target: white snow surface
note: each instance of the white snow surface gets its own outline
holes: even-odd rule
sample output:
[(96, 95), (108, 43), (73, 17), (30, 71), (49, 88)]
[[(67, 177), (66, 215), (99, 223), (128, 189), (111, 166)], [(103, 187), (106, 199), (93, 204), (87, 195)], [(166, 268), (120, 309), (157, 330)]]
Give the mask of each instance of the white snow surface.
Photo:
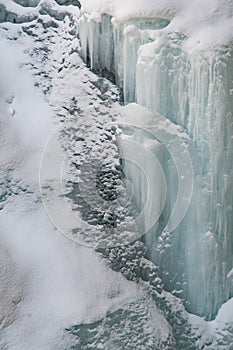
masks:
[(165, 130), (166, 133), (173, 134), (177, 136), (185, 139), (189, 139), (189, 136), (185, 133), (183, 128), (181, 126), (174, 124), (168, 119), (165, 118), (150, 111), (146, 108), (142, 106), (135, 103), (131, 103), (125, 106), (116, 105), (116, 109), (120, 115), (117, 120), (119, 124), (124, 123), (130, 126), (143, 127), (153, 127), (157, 129)]
[(30, 0), (23, 2), (23, 0), (20, 2), (26, 4), (23, 6), (19, 3), (13, 0), (1, 0), (1, 15), (5, 13), (7, 22), (13, 22), (13, 19), (15, 19), (17, 23), (20, 23), (32, 21), (39, 16), (41, 10), (45, 8), (52, 12), (57, 14), (59, 13), (73, 14), (78, 16), (80, 12), (78, 6), (68, 5), (60, 5), (54, 0), (36, 0), (34, 1)]
[[(1, 37), (0, 73), (1, 77), (0, 90), (0, 148), (1, 188), (3, 192), (7, 182), (7, 193), (11, 195), (1, 207), (0, 216), (0, 249), (1, 253), (0, 294), (0, 328), (1, 332), (0, 347), (15, 350), (63, 349), (69, 345), (69, 337), (64, 335), (64, 329), (75, 323), (94, 320), (104, 316), (106, 312), (137, 296), (139, 292), (138, 287), (133, 283), (129, 282), (119, 273), (114, 272), (106, 267), (94, 251), (74, 243), (64, 237), (54, 228), (46, 214), (40, 199), (38, 183), (38, 176), (41, 153), (48, 138), (56, 127), (54, 113), (40, 90), (35, 88), (35, 81), (31, 74), (19, 68), (28, 61), (19, 44), (13, 43)], [(11, 30), (9, 35), (19, 35), (15, 26), (9, 23), (6, 27)], [(31, 43), (24, 38), (23, 50), (32, 49)], [(59, 47), (60, 40), (58, 36), (57, 42)]]
[(91, 14), (93, 19), (98, 20), (103, 13), (113, 16), (113, 21), (123, 22), (131, 18), (148, 18), (148, 17), (169, 19), (171, 22), (169, 26), (161, 32), (170, 32), (175, 31), (182, 32), (190, 37), (192, 43), (202, 43), (203, 46), (212, 46), (217, 44), (228, 43), (232, 41), (233, 37), (233, 2), (230, 0), (211, 0), (204, 2), (200, 0), (114, 0), (81, 0), (82, 10)]

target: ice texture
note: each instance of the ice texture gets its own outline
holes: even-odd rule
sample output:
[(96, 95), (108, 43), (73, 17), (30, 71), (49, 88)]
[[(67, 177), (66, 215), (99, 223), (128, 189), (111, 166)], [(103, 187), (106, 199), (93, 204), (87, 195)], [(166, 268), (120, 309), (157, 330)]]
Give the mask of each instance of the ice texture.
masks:
[[(189, 136), (191, 144), (190, 151), (194, 175), (193, 194), (190, 207), (182, 223), (168, 237), (162, 229), (169, 217), (177, 195), (176, 189), (181, 180), (169, 159), (163, 164), (167, 181), (167, 194), (166, 203), (159, 222), (144, 240), (148, 242), (150, 259), (160, 266), (160, 272), (167, 288), (183, 298), (189, 311), (208, 318), (213, 318), (224, 301), (233, 296), (233, 286), (231, 274), (233, 263), (233, 213), (232, 200), (233, 196), (232, 141), (233, 137), (232, 122), (233, 99), (232, 24), (233, 4), (229, 1), (212, 1), (202, 7), (199, 1), (189, 2), (166, 2), (154, 1), (149, 3), (137, 1), (134, 7), (131, 2), (114, 2), (102, 1), (98, 3), (86, 0), (82, 2), (84, 12), (79, 23), (83, 59), (90, 60), (91, 69), (112, 74), (116, 82), (123, 90), (124, 102), (135, 102), (164, 117), (183, 128)], [(144, 169), (147, 175), (154, 165), (148, 166), (149, 159), (146, 160), (147, 149), (152, 149), (157, 158), (161, 160), (161, 147), (155, 140), (151, 141), (146, 132), (139, 133), (134, 130), (130, 137), (140, 142), (145, 150)], [(133, 184), (136, 204), (140, 207), (145, 206), (146, 181), (135, 170), (133, 174), (126, 165), (126, 172)], [(153, 221), (152, 217), (157, 215), (158, 208), (154, 202), (155, 207), (144, 211), (144, 226)], [(123, 153), (131, 152), (126, 146)], [(167, 156), (164, 149), (162, 158)], [(156, 170), (153, 175), (156, 183)]]
[(155, 38), (154, 30), (163, 28), (170, 22), (166, 19), (154, 18), (130, 19), (123, 23), (112, 24), (112, 17), (105, 14), (101, 16), (101, 20), (94, 20), (89, 14), (85, 13), (79, 18), (79, 36), (81, 43), (81, 54), (85, 61), (89, 63), (91, 68), (95, 71), (104, 74), (113, 79), (117, 84), (123, 90), (125, 102), (131, 102), (135, 101), (136, 71), (136, 66), (138, 57), (137, 53), (140, 46), (145, 43), (150, 42)]
[[(137, 101), (151, 109), (168, 117), (175, 123), (184, 127), (192, 139), (197, 158), (192, 157), (195, 171), (195, 185), (191, 210), (178, 230), (185, 243), (183, 250), (188, 255), (184, 258), (187, 277), (190, 281), (187, 293), (191, 309), (201, 313), (212, 315), (221, 305), (222, 301), (227, 300), (232, 293), (232, 282), (227, 276), (233, 264), (232, 255), (233, 232), (232, 209), (232, 183), (233, 179), (232, 158), (232, 112), (233, 108), (232, 89), (232, 78), (233, 74), (232, 65), (232, 48), (228, 46), (215, 49), (203, 50), (191, 49), (185, 39), (174, 36), (169, 38), (167, 45), (155, 43), (142, 47), (139, 56), (137, 71)], [(142, 90), (143, 81), (149, 82)]]

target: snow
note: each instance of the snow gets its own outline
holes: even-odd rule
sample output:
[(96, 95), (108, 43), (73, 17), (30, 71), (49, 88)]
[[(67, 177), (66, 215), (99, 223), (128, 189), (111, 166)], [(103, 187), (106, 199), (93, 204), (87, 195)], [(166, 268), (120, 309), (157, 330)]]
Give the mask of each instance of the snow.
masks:
[(232, 278), (233, 276), (233, 268), (228, 272), (227, 277), (228, 278)]
[[(75, 323), (89, 322), (104, 316), (108, 312), (137, 297), (140, 293), (138, 286), (128, 281), (120, 274), (109, 269), (92, 249), (79, 246), (61, 235), (52, 225), (44, 210), (39, 193), (38, 178), (41, 154), (47, 140), (57, 127), (58, 121), (55, 117), (54, 111), (42, 91), (35, 87), (35, 78), (27, 67), (29, 62), (33, 67), (33, 61), (22, 50), (35, 52), (36, 47), (17, 25), (3, 24), (8, 30), (1, 30), (1, 62), (0, 66), (1, 80), (0, 90), (1, 126), (1, 146), (0, 150), (1, 168), (1, 189), (4, 193), (1, 197), (0, 225), (1, 269), (0, 283), (1, 331), (1, 347), (16, 350), (63, 349), (73, 342), (73, 338), (68, 336), (64, 329)], [(59, 37), (55, 36), (57, 48), (54, 52), (55, 57), (59, 57), (59, 48), (63, 50)], [(33, 68), (43, 72), (43, 60), (39, 60)], [(70, 85), (69, 93), (72, 98), (77, 91)], [(56, 107), (64, 101), (57, 94)], [(19, 43), (8, 38), (19, 36)], [(47, 81), (39, 74), (45, 85)]]
[[(54, 345), (60, 348), (69, 341), (63, 330), (70, 325), (93, 321), (102, 317), (109, 311), (138, 296), (137, 287), (125, 280), (120, 274), (114, 273), (105, 267), (99, 258), (90, 250), (79, 247), (64, 238), (50, 226), (50, 222), (45, 215), (43, 208), (34, 209), (30, 215), (27, 207), (22, 210), (21, 198), (18, 203), (14, 203), (15, 213), (4, 211), (4, 216), (1, 217), (1, 241), (13, 256), (17, 264), (19, 272), (22, 271), (27, 274), (22, 289), (23, 297), (16, 299), (16, 296), (12, 295), (12, 300), (18, 300), (16, 319), (12, 324), (3, 330), (2, 335), (3, 341), (9, 344), (10, 349), (38, 349), (44, 346), (48, 349), (54, 349)], [(23, 282), (16, 280), (14, 288), (19, 292)], [(9, 318), (12, 311), (5, 308), (7, 304), (3, 307), (3, 314), (6, 313)], [(3, 291), (4, 295), (9, 295), (8, 288), (12, 285), (7, 285)], [(18, 230), (14, 229), (17, 222)], [(65, 343), (61, 340), (65, 336)], [(114, 299), (110, 296), (114, 294)], [(13, 303), (11, 308), (15, 307)]]
[(24, 0), (20, 1), (6, 0), (2, 0), (0, 4), (0, 23), (5, 22), (18, 23), (22, 23), (31, 22), (37, 18), (41, 15), (45, 15), (48, 13), (52, 15), (58, 19), (63, 19), (66, 15), (70, 16), (74, 15), (77, 16), (80, 12), (78, 6), (68, 5), (60, 5), (54, 0), (40, 0), (30, 1)]
[[(136, 0), (121, 0), (113, 1), (105, 0), (101, 1), (89, 0), (81, 0), (83, 10), (90, 13), (93, 19), (100, 19), (100, 16), (104, 13), (114, 17), (114, 21), (122, 22), (132, 18), (143, 18), (149, 17), (169, 19), (171, 23), (167, 30), (181, 32), (189, 36), (195, 44), (199, 41), (205, 46), (228, 43), (232, 40), (232, 27), (233, 3), (229, 0), (222, 1), (216, 0), (212, 0), (204, 3), (200, 0), (165, 0), (167, 1), (159, 0)], [(216, 35), (213, 35), (213, 30)]]
[(23, 16), (33, 14), (35, 13), (35, 10), (31, 8), (24, 8), (12, 0), (2, 0), (1, 3), (6, 9), (8, 11), (16, 14), (20, 16)]
[(129, 0), (125, 1), (116, 1), (104, 0), (98, 2), (94, 0), (82, 0), (81, 3), (84, 11), (86, 11), (92, 14), (94, 18), (103, 13), (113, 16), (117, 21), (124, 21), (130, 18), (145, 17), (160, 17), (169, 19), (173, 17), (176, 12), (180, 9), (183, 3), (182, 1), (167, 0), (165, 1), (148, 1), (150, 0), (142, 1), (138, 0), (138, 1)]
[(136, 103), (132, 103), (125, 106), (117, 105), (115, 110), (120, 114), (117, 120), (118, 124), (128, 124), (129, 126), (142, 127), (147, 128), (152, 127), (163, 130), (166, 130), (167, 133), (181, 137), (185, 139), (189, 139), (188, 135), (186, 134), (184, 129), (180, 126), (172, 123), (169, 119), (167, 119), (160, 115), (156, 114), (152, 112), (146, 108)]
[(228, 324), (233, 324), (233, 298), (231, 299), (225, 303), (224, 303), (220, 309), (216, 318), (214, 322), (213, 320), (213, 324), (217, 323)]

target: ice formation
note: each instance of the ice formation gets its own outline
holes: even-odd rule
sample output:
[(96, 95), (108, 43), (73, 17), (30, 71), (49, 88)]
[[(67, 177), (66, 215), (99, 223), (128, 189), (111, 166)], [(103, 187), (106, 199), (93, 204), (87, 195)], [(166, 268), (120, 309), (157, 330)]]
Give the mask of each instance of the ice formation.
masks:
[[(100, 1), (82, 0), (83, 14), (79, 21), (79, 33), (83, 57), (95, 71), (112, 76), (123, 91), (124, 103), (135, 102), (163, 116), (184, 129), (190, 138), (191, 145), (189, 150), (192, 160), (194, 179), (192, 200), (187, 214), (182, 222), (169, 236), (162, 232), (161, 226), (168, 217), (177, 195), (176, 188), (182, 180), (178, 178), (173, 164), (166, 159), (164, 169), (168, 182), (167, 200), (159, 222), (155, 225), (153, 234), (149, 233), (149, 257), (161, 267), (161, 275), (167, 287), (184, 298), (188, 310), (208, 318), (215, 316), (222, 303), (233, 296), (233, 284), (230, 272), (233, 265), (233, 230), (232, 183), (233, 179), (232, 158), (232, 150), (233, 70), (232, 49), (233, 7), (232, 2), (214, 0), (204, 5), (199, 1), (136, 1)], [(130, 137), (144, 146), (144, 169), (148, 177), (148, 168), (153, 174), (156, 183), (158, 177), (146, 157), (149, 147), (157, 159), (166, 158), (166, 151), (161, 152), (162, 147), (154, 137), (152, 141), (143, 127), (140, 132), (136, 131)], [(135, 200), (140, 208), (145, 205), (144, 195), (146, 191), (145, 179), (136, 170), (126, 166), (126, 171), (134, 186)], [(158, 209), (155, 203), (144, 211), (144, 223), (152, 222), (157, 213)], [(126, 147), (122, 149), (123, 155), (127, 155), (130, 150)], [(158, 196), (155, 183), (153, 195)]]
[[(0, 348), (11, 350), (97, 349), (200, 350), (229, 350), (232, 343), (232, 291), (232, 170), (231, 166), (232, 114), (232, 1), (213, 1), (204, 4), (199, 1), (169, 0), (145, 1), (125, 0), (82, 0), (81, 18), (78, 0), (0, 0), (1, 71), (0, 98), (0, 168), (1, 191), (0, 196), (0, 331)], [(50, 222), (42, 206), (41, 195), (51, 193), (51, 183), (57, 179), (58, 172), (50, 178), (44, 193), (38, 191), (38, 169), (43, 146), (58, 124), (61, 128), (60, 144), (67, 155), (69, 166), (65, 175), (65, 200), (83, 220), (75, 232), (69, 232), (75, 243), (60, 235)], [(134, 226), (124, 232), (124, 220), (131, 222), (127, 206), (106, 208), (89, 188), (88, 177), (98, 161), (107, 167), (101, 168), (103, 183), (98, 183), (104, 197), (115, 196), (114, 180), (117, 189), (123, 190), (118, 178), (123, 164), (129, 192), (138, 208), (137, 224), (140, 229), (139, 236), (146, 232), (140, 242)], [(98, 255), (91, 249), (79, 245), (78, 234), (91, 241), (96, 237), (112, 243), (111, 228), (120, 221), (123, 231), (115, 231), (118, 237), (117, 245), (98, 250)], [(112, 105), (118, 100), (118, 91), (113, 84), (91, 72), (79, 57), (78, 49), (93, 70), (114, 80), (123, 92), (127, 106)], [(220, 308), (215, 320), (208, 322), (201, 318), (187, 313), (186, 309), (212, 319)], [(68, 227), (65, 216), (60, 215), (64, 226)], [(77, 37), (78, 18), (81, 49)], [(83, 193), (78, 193), (81, 180)]]

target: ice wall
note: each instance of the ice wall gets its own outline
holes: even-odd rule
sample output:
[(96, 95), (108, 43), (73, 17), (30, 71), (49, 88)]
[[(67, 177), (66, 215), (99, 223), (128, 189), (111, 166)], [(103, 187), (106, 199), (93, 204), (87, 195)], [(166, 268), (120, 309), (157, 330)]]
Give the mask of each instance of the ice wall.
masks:
[[(160, 268), (160, 272), (167, 288), (183, 298), (189, 311), (210, 318), (214, 316), (223, 302), (233, 295), (233, 283), (230, 271), (233, 265), (233, 212), (232, 201), (233, 195), (232, 142), (233, 138), (232, 121), (233, 100), (232, 96), (233, 86), (232, 49), (230, 35), (232, 7), (226, 1), (221, 8), (218, 1), (212, 1), (213, 8), (206, 6), (201, 10), (197, 1), (185, 7), (169, 24), (169, 16), (165, 13), (163, 18), (154, 14), (154, 19), (146, 17), (130, 19), (129, 15), (117, 20), (116, 11), (112, 9), (113, 19), (108, 15), (100, 15), (95, 12), (92, 17), (84, 13), (79, 24), (79, 32), (82, 49), (82, 54), (85, 60), (89, 56), (91, 68), (98, 71), (107, 71), (112, 73), (118, 86), (123, 89), (125, 102), (136, 102), (152, 111), (162, 115), (184, 128), (192, 141), (191, 154), (194, 173), (194, 182), (192, 202), (182, 223), (168, 236), (163, 231), (175, 202), (179, 179), (174, 165), (167, 160), (163, 165), (166, 173), (167, 189), (166, 203), (159, 222), (145, 239), (149, 247), (149, 256)], [(134, 185), (136, 195), (135, 199), (139, 206), (144, 206), (145, 179), (126, 166), (126, 173)], [(141, 138), (134, 132), (133, 140), (140, 140), (145, 149), (153, 148), (157, 158), (159, 146), (154, 143), (152, 147), (150, 138), (145, 132)], [(148, 223), (156, 212), (152, 205), (149, 211), (145, 211), (144, 221)], [(214, 29), (218, 30), (215, 37), (211, 34)], [(111, 15), (111, 9), (105, 12)], [(125, 149), (125, 154), (130, 151)]]
[[(233, 151), (232, 142), (233, 136), (232, 121), (233, 100), (232, 95), (233, 81), (232, 49), (230, 46), (213, 49), (194, 50), (190, 48), (187, 38), (174, 34), (169, 37), (167, 44), (156, 42), (141, 48), (137, 68), (137, 101), (148, 108), (168, 117), (175, 123), (183, 126), (187, 131), (193, 142), (196, 155), (192, 158), (195, 171), (195, 184), (192, 205), (189, 212), (184, 221), (174, 233), (174, 245), (176, 240), (181, 240), (183, 246), (179, 255), (183, 256), (186, 285), (182, 287), (185, 291), (184, 295), (189, 302), (188, 308), (202, 315), (212, 317), (221, 305), (223, 301), (232, 296), (232, 280), (226, 277), (233, 266), (233, 214), (232, 210), (233, 190), (233, 170), (232, 163)], [(166, 264), (169, 272), (171, 268)], [(153, 260), (157, 260), (155, 254)]]
[[(232, 295), (232, 282), (227, 276), (233, 265), (232, 252), (233, 246), (232, 183), (233, 179), (232, 158), (232, 112), (233, 108), (232, 99), (232, 51), (230, 47), (208, 50), (191, 50), (188, 45), (184, 44), (186, 38), (179, 35), (170, 35), (167, 44), (156, 42), (141, 48), (137, 68), (137, 102), (149, 108), (168, 117), (175, 123), (184, 127), (193, 141), (196, 154), (193, 158), (195, 177), (193, 200), (188, 214), (182, 223), (173, 234), (171, 249), (168, 255), (168, 259), (163, 258), (164, 274), (168, 285), (172, 290), (171, 277), (175, 275), (176, 285), (181, 284), (184, 298), (188, 301), (187, 306), (189, 310), (208, 317), (212, 317), (224, 301)], [(154, 261), (159, 262), (158, 256), (155, 248), (152, 253)], [(174, 263), (178, 259), (178, 269), (174, 272)], [(184, 277), (180, 278), (178, 271), (183, 271)]]
[(141, 45), (153, 41), (156, 35), (155, 31), (168, 25), (169, 21), (167, 19), (155, 18), (130, 19), (123, 23), (118, 22), (113, 24), (112, 16), (104, 14), (98, 18), (94, 18), (84, 12), (79, 21), (79, 36), (81, 43), (81, 54), (84, 60), (89, 63), (90, 67), (95, 71), (107, 76), (114, 80), (123, 91), (125, 102), (131, 102), (135, 101), (136, 71), (136, 65), (138, 57), (138, 50)]

